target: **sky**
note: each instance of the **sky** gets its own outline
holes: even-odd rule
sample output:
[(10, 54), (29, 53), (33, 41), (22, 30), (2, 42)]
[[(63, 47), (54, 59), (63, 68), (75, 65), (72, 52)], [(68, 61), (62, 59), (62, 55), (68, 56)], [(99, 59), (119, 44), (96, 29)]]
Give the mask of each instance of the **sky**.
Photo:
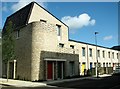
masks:
[[(116, 2), (38, 2), (38, 0), (36, 0), (40, 5), (46, 9), (55, 16), (63, 22), (69, 26), (69, 38), (78, 41), (80, 41), (92, 44), (95, 44), (95, 32), (97, 32), (100, 34), (97, 34), (97, 44), (101, 46), (108, 47), (110, 47), (109, 48), (113, 46), (118, 45), (118, 3)], [(1, 9), (2, 15), (1, 13), (2, 20), (0, 24), (0, 28), (2, 28), (7, 17), (30, 2), (30, 0), (25, 0), (29, 2), (19, 2), (23, 0), (19, 0), (18, 2), (4, 2), (4, 1), (0, 3)]]

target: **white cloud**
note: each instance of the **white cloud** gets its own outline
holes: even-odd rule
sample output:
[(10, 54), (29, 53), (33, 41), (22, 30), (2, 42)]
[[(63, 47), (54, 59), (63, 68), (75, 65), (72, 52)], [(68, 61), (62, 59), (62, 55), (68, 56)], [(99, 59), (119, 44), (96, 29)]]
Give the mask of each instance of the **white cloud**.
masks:
[(82, 28), (82, 27), (91, 25), (91, 26), (95, 25), (96, 21), (95, 19), (91, 19), (91, 17), (86, 13), (84, 13), (78, 16), (73, 16), (75, 17), (68, 16), (62, 17), (62, 19), (61, 20), (71, 28), (69, 29), (77, 29)]
[(106, 36), (102, 39), (106, 41), (106, 40), (110, 40), (114, 37), (112, 36)]
[[(19, 0), (18, 2), (14, 4), (11, 8), (13, 12), (14, 12), (20, 9), (28, 4), (33, 1), (40, 3), (39, 4), (45, 8), (45, 6), (44, 2), (39, 2), (39, 0)], [(45, 1), (47, 0), (43, 0)]]

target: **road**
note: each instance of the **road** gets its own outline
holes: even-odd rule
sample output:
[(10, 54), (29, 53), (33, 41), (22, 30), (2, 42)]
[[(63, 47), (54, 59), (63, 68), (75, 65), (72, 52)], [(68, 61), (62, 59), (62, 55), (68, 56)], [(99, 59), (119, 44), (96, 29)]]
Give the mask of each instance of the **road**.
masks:
[(51, 84), (45, 87), (33, 87), (29, 88), (31, 87), (25, 88), (27, 87), (23, 88), (25, 87), (18, 87), (20, 88), (8, 86), (6, 87), (1, 88), (4, 89), (90, 89), (88, 88), (97, 89), (120, 89), (120, 76), (109, 76), (111, 77), (99, 78), (92, 78), (80, 80), (65, 82), (61, 83)]

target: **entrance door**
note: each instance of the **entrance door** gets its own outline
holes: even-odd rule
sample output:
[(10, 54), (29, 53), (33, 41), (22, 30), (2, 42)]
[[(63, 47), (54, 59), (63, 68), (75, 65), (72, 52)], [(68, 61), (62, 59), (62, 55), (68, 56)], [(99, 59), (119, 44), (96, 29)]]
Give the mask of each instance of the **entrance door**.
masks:
[(63, 67), (62, 66), (62, 62), (57, 62), (57, 66), (58, 72), (57, 71), (58, 75), (57, 73), (58, 77), (57, 75), (58, 79), (61, 79), (62, 77)]
[(82, 63), (82, 71), (81, 69), (82, 74), (84, 74), (85, 68), (85, 63)]
[(53, 79), (53, 63), (50, 61), (48, 61), (47, 64), (47, 79)]
[(90, 63), (90, 69), (92, 69), (92, 63)]
[(13, 79), (14, 71), (14, 64), (15, 63), (11, 62), (9, 64), (9, 78)]

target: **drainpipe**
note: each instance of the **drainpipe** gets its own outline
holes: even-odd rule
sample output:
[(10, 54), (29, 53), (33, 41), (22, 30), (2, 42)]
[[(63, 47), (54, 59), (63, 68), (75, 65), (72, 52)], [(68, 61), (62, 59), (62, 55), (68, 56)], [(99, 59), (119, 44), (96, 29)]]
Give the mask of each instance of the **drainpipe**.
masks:
[[(90, 50), (88, 49), (88, 45), (87, 45), (87, 71), (89, 70), (89, 56), (88, 56), (88, 50)], [(87, 72), (88, 73), (88, 72)]]

